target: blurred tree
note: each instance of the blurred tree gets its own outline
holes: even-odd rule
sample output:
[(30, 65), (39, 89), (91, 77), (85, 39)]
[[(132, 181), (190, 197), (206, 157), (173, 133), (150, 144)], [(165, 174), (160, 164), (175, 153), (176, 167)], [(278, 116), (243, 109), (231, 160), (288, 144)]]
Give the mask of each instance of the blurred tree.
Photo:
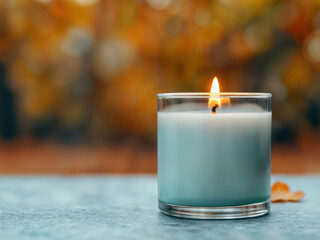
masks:
[(14, 97), (8, 85), (6, 74), (6, 70), (2, 64), (0, 62), (0, 117), (0, 132), (1, 136), (3, 139), (8, 140), (14, 138), (17, 134), (17, 129), (14, 100)]

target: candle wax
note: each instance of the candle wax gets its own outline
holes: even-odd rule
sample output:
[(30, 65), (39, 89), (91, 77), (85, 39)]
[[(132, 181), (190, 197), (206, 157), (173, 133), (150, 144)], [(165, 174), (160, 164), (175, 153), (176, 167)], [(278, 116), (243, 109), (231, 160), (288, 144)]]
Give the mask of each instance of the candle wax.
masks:
[(234, 113), (230, 112), (213, 114), (209, 112), (158, 112), (158, 186), (159, 200), (165, 203), (177, 205), (211, 207), (243, 205), (268, 201), (270, 197), (270, 169), (271, 147), (271, 112), (250, 112)]

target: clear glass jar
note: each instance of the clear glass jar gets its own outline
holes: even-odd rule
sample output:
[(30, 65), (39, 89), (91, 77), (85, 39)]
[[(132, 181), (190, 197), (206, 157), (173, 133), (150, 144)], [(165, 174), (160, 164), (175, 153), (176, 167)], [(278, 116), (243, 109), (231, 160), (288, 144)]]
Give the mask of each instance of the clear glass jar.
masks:
[(270, 172), (271, 150), (271, 93), (223, 93), (219, 94), (203, 93), (167, 93), (158, 95), (158, 185), (159, 207), (162, 212), (170, 215), (190, 218), (223, 219), (252, 217), (267, 214), (270, 208), (270, 200), (271, 176)]

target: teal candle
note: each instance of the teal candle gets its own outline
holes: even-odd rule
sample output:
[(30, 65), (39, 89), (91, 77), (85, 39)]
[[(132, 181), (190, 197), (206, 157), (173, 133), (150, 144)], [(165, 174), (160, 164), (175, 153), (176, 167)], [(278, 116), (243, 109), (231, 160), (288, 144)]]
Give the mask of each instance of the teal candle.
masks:
[(159, 199), (162, 203), (186, 206), (209, 207), (234, 206), (265, 202), (270, 200), (270, 172), (271, 112), (247, 112), (229, 113), (231, 112), (213, 114), (209, 112), (158, 112), (158, 183)]
[(265, 93), (220, 93), (218, 81), (215, 77), (212, 84), (211, 93), (176, 93), (158, 94), (158, 187), (159, 209), (166, 214), (179, 217), (213, 219), (228, 219), (252, 217), (266, 215), (270, 210), (271, 175), (270, 171), (271, 149), (271, 94)]

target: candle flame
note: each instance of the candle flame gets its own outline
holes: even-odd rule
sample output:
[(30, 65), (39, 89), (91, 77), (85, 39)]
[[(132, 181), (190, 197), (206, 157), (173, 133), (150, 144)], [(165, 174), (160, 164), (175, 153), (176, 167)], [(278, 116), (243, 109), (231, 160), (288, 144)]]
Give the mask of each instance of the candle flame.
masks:
[[(230, 98), (222, 98), (220, 96), (216, 98), (214, 97), (210, 97), (209, 99), (208, 106), (211, 110), (212, 108), (212, 113), (215, 113), (217, 108), (221, 108), (222, 106), (226, 107), (230, 107)], [(218, 79), (217, 77), (214, 77), (211, 88), (211, 92), (209, 93), (216, 94), (220, 94), (220, 89)]]
[[(218, 94), (220, 93), (220, 89), (218, 79), (217, 77), (214, 77), (211, 88), (211, 92), (209, 93), (218, 93)], [(208, 104), (209, 108), (213, 108), (216, 105), (220, 106), (220, 98), (209, 98), (209, 102)]]

